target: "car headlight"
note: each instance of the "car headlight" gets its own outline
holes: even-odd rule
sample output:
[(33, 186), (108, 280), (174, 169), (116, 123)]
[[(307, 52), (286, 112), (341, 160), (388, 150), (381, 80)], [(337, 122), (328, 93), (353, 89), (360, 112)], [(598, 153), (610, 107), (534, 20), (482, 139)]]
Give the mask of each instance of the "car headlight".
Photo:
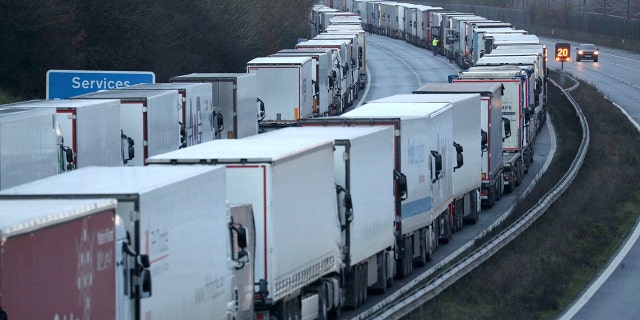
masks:
[(596, 51), (592, 54), (597, 55), (598, 55), (598, 51)]
[(578, 54), (582, 55), (584, 53), (582, 52), (584, 51), (580, 50), (579, 49)]

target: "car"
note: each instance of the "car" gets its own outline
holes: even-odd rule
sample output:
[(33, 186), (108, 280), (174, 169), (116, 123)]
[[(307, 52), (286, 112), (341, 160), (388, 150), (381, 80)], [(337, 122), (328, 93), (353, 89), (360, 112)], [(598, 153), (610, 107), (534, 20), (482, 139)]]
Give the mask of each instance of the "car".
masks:
[(594, 62), (598, 62), (599, 54), (599, 48), (598, 48), (593, 44), (580, 44), (577, 49), (576, 52), (576, 61), (580, 61), (584, 59), (593, 60)]

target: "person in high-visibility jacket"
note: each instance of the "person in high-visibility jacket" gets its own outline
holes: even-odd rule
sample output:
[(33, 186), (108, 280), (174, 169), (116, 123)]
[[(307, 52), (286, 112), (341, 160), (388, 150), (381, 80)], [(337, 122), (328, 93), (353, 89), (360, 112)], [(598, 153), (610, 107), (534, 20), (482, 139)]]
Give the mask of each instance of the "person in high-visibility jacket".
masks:
[(434, 37), (432, 41), (432, 45), (433, 55), (436, 56), (437, 54), (437, 48), (439, 43), (439, 39), (436, 37)]

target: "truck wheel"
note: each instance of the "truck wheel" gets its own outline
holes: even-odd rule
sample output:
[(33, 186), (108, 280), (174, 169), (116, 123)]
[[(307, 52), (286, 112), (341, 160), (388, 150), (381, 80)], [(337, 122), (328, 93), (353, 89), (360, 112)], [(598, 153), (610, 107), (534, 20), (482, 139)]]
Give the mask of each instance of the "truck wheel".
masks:
[(418, 231), (419, 235), (418, 234), (420, 244), (419, 247), (420, 252), (419, 255), (414, 261), (415, 264), (420, 267), (425, 266), (428, 259), (427, 258), (427, 250), (428, 252), (427, 245), (427, 239), (426, 230), (422, 229)]
[(405, 273), (405, 277), (411, 274), (412, 273), (413, 265), (413, 250), (414, 244), (413, 246), (413, 241), (415, 241), (415, 235), (414, 235), (410, 237), (409, 237), (405, 243), (405, 249), (406, 247), (405, 254), (405, 266), (406, 270)]
[(386, 294), (387, 290), (387, 275), (388, 265), (387, 256), (386, 252), (383, 251), (376, 254), (376, 258), (378, 278), (375, 284), (373, 289), (375, 289), (376, 293)]
[(368, 280), (368, 264), (362, 264), (361, 267), (361, 282), (360, 280), (361, 286), (361, 294), (360, 305), (364, 305), (368, 299)]
[(442, 237), (438, 239), (440, 243), (449, 243), (450, 240), (452, 235), (452, 231), (451, 228), (452, 222), (451, 222), (448, 214), (442, 214), (444, 215), (441, 215), (440, 219), (442, 219), (446, 222), (444, 222)]
[(514, 181), (511, 181), (510, 183), (504, 186), (504, 192), (507, 193), (511, 193), (513, 190)]
[(321, 320), (327, 320), (328, 318), (328, 299), (326, 295), (326, 289), (324, 285), (324, 284), (320, 286), (320, 290), (318, 292), (319, 298), (318, 315), (318, 319)]
[(495, 195), (496, 191), (495, 189), (495, 185), (492, 185), (492, 186), (489, 190), (487, 202), (487, 206), (488, 208), (492, 208), (495, 204)]

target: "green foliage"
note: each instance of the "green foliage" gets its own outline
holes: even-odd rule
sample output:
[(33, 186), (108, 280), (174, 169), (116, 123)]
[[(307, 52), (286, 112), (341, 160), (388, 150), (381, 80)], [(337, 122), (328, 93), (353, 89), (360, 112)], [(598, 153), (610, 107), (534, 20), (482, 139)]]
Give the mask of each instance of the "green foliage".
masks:
[(53, 0), (8, 0), (0, 2), (0, 71), (3, 75), (0, 79), (0, 86), (11, 94), (33, 98), (45, 98), (45, 73), (51, 69), (65, 69), (154, 71), (158, 82), (166, 82), (170, 77), (191, 72), (245, 72), (245, 63), (254, 57), (268, 55), (280, 49), (293, 47), (297, 38), (306, 36), (308, 32), (308, 12), (315, 0), (286, 1), (234, 0), (196, 0), (187, 2), (174, 0), (144, 1), (140, 0), (89, 1)]

